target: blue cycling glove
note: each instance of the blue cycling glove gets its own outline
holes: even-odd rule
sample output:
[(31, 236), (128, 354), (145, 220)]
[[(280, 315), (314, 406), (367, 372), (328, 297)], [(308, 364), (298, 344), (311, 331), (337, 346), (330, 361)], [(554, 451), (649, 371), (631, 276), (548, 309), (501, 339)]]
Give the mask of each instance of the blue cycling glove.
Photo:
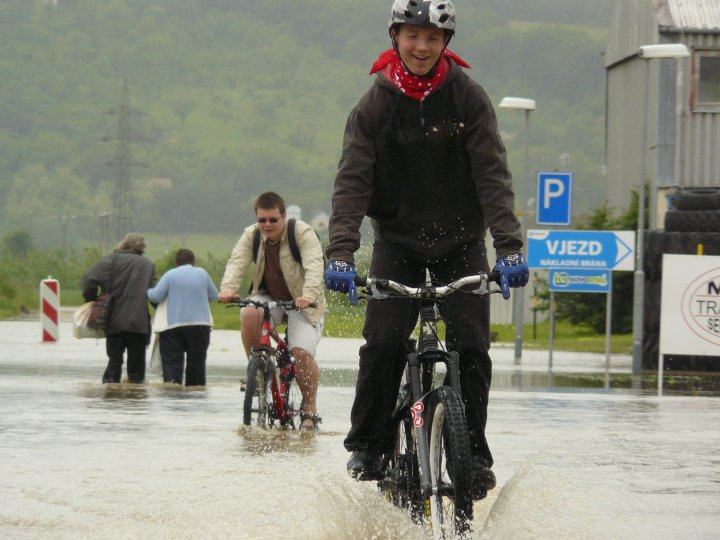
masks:
[(325, 275), (325, 287), (331, 290), (342, 293), (348, 293), (351, 305), (357, 304), (357, 290), (355, 284), (356, 270), (354, 264), (343, 261), (333, 260), (329, 260)]
[(527, 283), (529, 278), (529, 267), (526, 260), (522, 254), (518, 253), (505, 256), (498, 259), (494, 268), (500, 275), (500, 284), (502, 296), (506, 300), (510, 298), (510, 288), (524, 287)]

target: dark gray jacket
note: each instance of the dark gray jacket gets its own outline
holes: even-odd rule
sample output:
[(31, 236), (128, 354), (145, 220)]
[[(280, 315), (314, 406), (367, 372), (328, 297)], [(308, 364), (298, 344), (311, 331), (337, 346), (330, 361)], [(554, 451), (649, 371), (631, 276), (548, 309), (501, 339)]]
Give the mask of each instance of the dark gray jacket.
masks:
[(150, 334), (151, 330), (150, 318), (147, 302), (147, 290), (156, 284), (155, 265), (145, 257), (134, 252), (122, 250), (104, 257), (89, 270), (83, 277), (82, 282), (83, 294), (87, 302), (93, 300), (98, 297), (98, 287), (105, 293), (112, 265), (111, 288), (110, 292), (113, 298), (111, 312), (106, 329), (106, 335), (122, 332), (134, 332)]
[(494, 110), (484, 90), (451, 61), (450, 73), (439, 89), (421, 103), (404, 95), (381, 74), (350, 115), (346, 126), (341, 157), (333, 194), (328, 259), (351, 261), (360, 243), (359, 227), (364, 216), (372, 217), (374, 230), (380, 238), (406, 249), (422, 258), (438, 258), (454, 251), (464, 244), (481, 241), (489, 227), (498, 257), (521, 251), (523, 244), (518, 220), (514, 213), (514, 198), (504, 145), (499, 135)]

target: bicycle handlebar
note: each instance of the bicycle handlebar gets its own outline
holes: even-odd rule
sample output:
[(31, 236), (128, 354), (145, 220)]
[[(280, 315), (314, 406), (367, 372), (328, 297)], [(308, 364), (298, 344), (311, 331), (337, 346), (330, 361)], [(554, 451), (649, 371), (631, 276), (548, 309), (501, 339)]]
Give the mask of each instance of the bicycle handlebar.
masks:
[(492, 291), (487, 287), (490, 282), (499, 282), (499, 274), (496, 270), (489, 274), (481, 273), (461, 278), (445, 286), (432, 286), (410, 287), (394, 281), (385, 279), (356, 276), (355, 281), (356, 286), (363, 287), (371, 293), (371, 297), (375, 299), (387, 298), (394, 295), (411, 298), (440, 298), (458, 291), (465, 286), (473, 284), (480, 284), (477, 289), (463, 292), (480, 295), (489, 294), (500, 290)]
[[(226, 307), (241, 307), (254, 306), (260, 308), (267, 309), (282, 308), (288, 310), (301, 310), (296, 305), (294, 300), (286, 301), (276, 300), (264, 301), (266, 302), (251, 299), (247, 299), (237, 296), (236, 295)], [(312, 308), (317, 307), (317, 303), (312, 303), (307, 306)]]

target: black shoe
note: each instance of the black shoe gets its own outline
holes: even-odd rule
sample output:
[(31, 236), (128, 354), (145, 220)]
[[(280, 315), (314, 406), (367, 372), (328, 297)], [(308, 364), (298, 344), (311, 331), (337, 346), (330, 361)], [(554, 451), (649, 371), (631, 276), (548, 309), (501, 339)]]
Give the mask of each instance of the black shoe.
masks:
[(475, 458), (473, 469), (473, 499), (478, 500), (482, 499), (487, 495), (487, 491), (494, 489), (496, 486), (496, 478), (487, 461), (483, 458)]
[(347, 464), (347, 469), (350, 476), (357, 480), (378, 480), (381, 476), (381, 464), (382, 454), (373, 450), (365, 449), (367, 450), (354, 450)]

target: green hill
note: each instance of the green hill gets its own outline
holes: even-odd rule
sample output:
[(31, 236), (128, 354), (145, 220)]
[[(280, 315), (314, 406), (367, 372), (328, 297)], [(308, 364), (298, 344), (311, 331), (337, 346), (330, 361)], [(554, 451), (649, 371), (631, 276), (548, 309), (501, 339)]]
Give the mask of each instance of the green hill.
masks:
[[(346, 116), (371, 82), (367, 69), (378, 53), (388, 47), (387, 22), (390, 2), (254, 0), (66, 0), (59, 1), (3, 0), (0, 4), (0, 229), (27, 228), (41, 246), (60, 241), (59, 215), (69, 219), (68, 233), (75, 241), (98, 241), (98, 213), (111, 210), (113, 170), (105, 164), (113, 159), (116, 143), (101, 140), (115, 133), (115, 117), (105, 113), (117, 106), (124, 77), (129, 81), (132, 106), (145, 114), (135, 117), (134, 132), (144, 139), (133, 144), (134, 157), (143, 165), (132, 172), (135, 228), (154, 233), (188, 232), (233, 233), (249, 220), (251, 199), (261, 190), (275, 188), (310, 214), (327, 209)], [(600, 55), (610, 7), (604, 2), (582, 7), (561, 0), (458, 2), (458, 33), (451, 46), (474, 66), (470, 74), (485, 86), (496, 104), (505, 94), (536, 98), (539, 107), (532, 117), (531, 161), (533, 169), (569, 169), (576, 173), (576, 211), (583, 212), (602, 200), (604, 74)], [(522, 177), (522, 117), (503, 111), (499, 116), (516, 176)]]

